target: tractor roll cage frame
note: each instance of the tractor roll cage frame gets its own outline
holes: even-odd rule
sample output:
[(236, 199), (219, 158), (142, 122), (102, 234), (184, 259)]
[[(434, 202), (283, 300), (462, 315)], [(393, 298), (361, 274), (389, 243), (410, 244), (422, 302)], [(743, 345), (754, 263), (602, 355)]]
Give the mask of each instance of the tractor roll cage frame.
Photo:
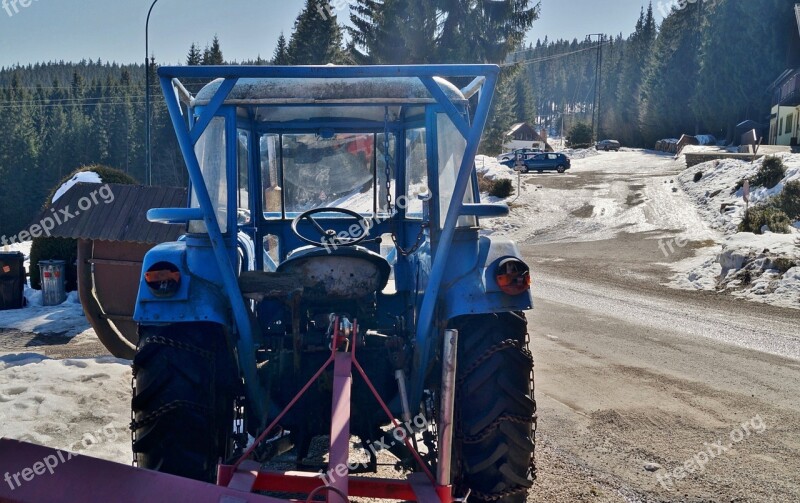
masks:
[[(199, 208), (149, 210), (148, 217), (151, 221), (180, 222), (203, 220), (232, 310), (233, 319), (238, 335), (237, 347), (248, 400), (262, 428), (267, 415), (260, 397), (253, 337), (248, 310), (239, 288), (236, 274), (204, 180), (194, 146), (240, 79), (257, 78), (289, 79), (334, 78), (344, 79), (417, 77), (467, 141), (465, 151), (458, 171), (447, 215), (437, 243), (427, 287), (424, 293), (415, 334), (414, 371), (411, 382), (410, 404), (421, 403), (426, 374), (431, 357), (436, 307), (458, 219), (462, 215), (486, 215), (503, 213), (486, 205), (471, 205), (463, 203), (470, 180), (481, 136), (488, 117), (500, 69), (495, 65), (409, 65), (404, 66), (229, 66), (163, 67), (158, 70), (159, 79), (181, 152), (186, 162), (189, 176)], [(179, 78), (212, 80), (222, 78), (221, 84), (193, 124), (184, 118), (180, 100), (190, 94), (180, 83)], [(462, 91), (469, 97), (479, 94), (471, 126), (433, 78), (471, 77), (475, 79)], [(303, 106), (289, 103), (280, 106)]]

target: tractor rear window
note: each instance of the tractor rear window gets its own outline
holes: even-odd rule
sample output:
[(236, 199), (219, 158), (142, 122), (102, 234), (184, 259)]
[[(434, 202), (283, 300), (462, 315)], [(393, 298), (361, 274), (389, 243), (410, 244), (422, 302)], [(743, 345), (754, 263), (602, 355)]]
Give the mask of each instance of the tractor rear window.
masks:
[(291, 218), (304, 211), (322, 207), (332, 207), (349, 209), (362, 214), (373, 214), (375, 207), (375, 174), (374, 170), (375, 134), (335, 134), (328, 139), (316, 134), (283, 134), (281, 138), (282, 168), (283, 184), (281, 188), (283, 193), (286, 216)]

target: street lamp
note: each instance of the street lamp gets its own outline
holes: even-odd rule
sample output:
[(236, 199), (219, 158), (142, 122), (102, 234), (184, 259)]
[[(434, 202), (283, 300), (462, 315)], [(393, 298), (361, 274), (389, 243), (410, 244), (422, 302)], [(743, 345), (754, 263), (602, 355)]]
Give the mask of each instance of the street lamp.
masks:
[[(597, 140), (596, 133), (600, 128), (600, 115), (599, 108), (601, 95), (602, 77), (602, 57), (601, 48), (604, 35), (600, 33), (586, 35), (590, 42), (592, 37), (598, 37), (595, 88), (593, 95), (592, 118), (592, 136), (591, 141), (594, 142)], [(595, 122), (595, 112), (597, 115), (597, 122)]]
[(145, 97), (145, 132), (146, 136), (145, 140), (146, 158), (146, 173), (147, 185), (152, 185), (152, 166), (151, 143), (151, 109), (150, 88), (151, 84), (150, 79), (149, 44), (149, 26), (150, 16), (158, 0), (154, 0), (150, 7), (147, 15), (145, 33), (145, 43), (146, 47), (145, 62), (146, 84)]

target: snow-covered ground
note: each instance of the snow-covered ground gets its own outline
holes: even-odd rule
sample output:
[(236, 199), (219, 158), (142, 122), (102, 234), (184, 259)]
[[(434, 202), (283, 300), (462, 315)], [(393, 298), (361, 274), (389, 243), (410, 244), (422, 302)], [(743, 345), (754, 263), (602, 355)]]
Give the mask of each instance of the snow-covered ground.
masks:
[(0, 437), (11, 438), (128, 464), (132, 458), (128, 425), (130, 421), (130, 362), (109, 357), (55, 360), (36, 353), (0, 354)]
[[(675, 162), (671, 156), (641, 150), (623, 149), (622, 153), (599, 153), (592, 149), (571, 152), (572, 168), (564, 174), (551, 173), (518, 175), (492, 158), (479, 156), (476, 161), (477, 171), (486, 173), (489, 178), (503, 177), (515, 179), (515, 193), (504, 201), (512, 207), (510, 217), (486, 221), (489, 232), (497, 233), (521, 243), (536, 238), (537, 243), (560, 241), (581, 242), (611, 239), (623, 232), (658, 232), (666, 230), (680, 230), (686, 239), (694, 241), (713, 239), (717, 234), (710, 230), (683, 192), (674, 190), (677, 182), (674, 178)], [(496, 201), (484, 194), (484, 200)]]
[[(756, 173), (761, 164), (733, 160), (715, 161), (686, 169), (682, 158), (676, 161), (672, 156), (643, 150), (625, 149), (618, 154), (600, 153), (590, 150), (567, 152), (572, 158), (572, 169), (565, 174), (519, 175), (492, 158), (479, 156), (476, 161), (477, 169), (489, 179), (506, 178), (515, 180), (515, 194), (504, 200), (513, 208), (510, 217), (486, 221), (487, 232), (507, 236), (518, 242), (582, 242), (612, 239), (623, 233), (646, 233), (661, 250), (654, 254), (654, 263), (662, 263), (674, 270), (674, 277), (667, 285), (677, 288), (723, 290), (748, 299), (788, 307), (800, 308), (800, 270), (796, 267), (786, 270), (786, 264), (800, 264), (799, 230), (791, 234), (771, 234), (758, 235), (737, 232), (745, 207), (742, 190), (734, 191), (737, 182)], [(800, 155), (784, 155), (784, 162), (788, 168), (785, 179), (775, 188), (752, 187), (750, 205), (762, 203), (781, 192), (785, 183), (800, 178)], [(673, 255), (676, 248), (692, 242), (693, 256), (676, 262)], [(701, 181), (693, 182), (696, 172), (704, 172)], [(497, 200), (484, 194), (484, 200)]]
[[(56, 360), (34, 352), (23, 352), (0, 346), (0, 437), (17, 439), (123, 463), (130, 463), (132, 458), (128, 425), (130, 418), (131, 375), (130, 362), (110, 357), (69, 359)], [(91, 343), (97, 338), (86, 320), (75, 292), (70, 293), (66, 302), (58, 306), (43, 306), (41, 292), (25, 286), (26, 308), (15, 310), (0, 311), (0, 328), (35, 334), (44, 339), (57, 336), (60, 341), (70, 337), (72, 343)], [(11, 245), (4, 251), (20, 251), (26, 256), (25, 267), (29, 271), (30, 242)]]
[[(762, 161), (750, 162), (735, 160), (720, 160), (707, 162), (685, 170), (679, 177), (679, 181), (699, 213), (709, 226), (721, 233), (717, 247), (700, 250), (697, 256), (673, 265), (676, 275), (671, 285), (680, 287), (713, 290), (727, 290), (733, 295), (751, 300), (787, 307), (800, 308), (800, 248), (800, 231), (795, 230), (790, 234), (776, 234), (768, 231), (760, 235), (738, 232), (738, 227), (744, 216), (747, 204), (743, 197), (743, 189), (734, 190), (740, 180), (753, 176), (761, 166)], [(781, 193), (786, 183), (800, 179), (800, 155), (783, 154), (781, 158), (787, 167), (786, 177), (773, 188), (751, 187), (750, 206), (763, 203)], [(701, 179), (695, 183), (694, 178), (698, 173), (702, 173)]]
[[(71, 292), (64, 303), (58, 306), (43, 306), (41, 291), (32, 289), (26, 284), (24, 294), (28, 305), (24, 309), (0, 311), (0, 328), (12, 329), (44, 335), (55, 335), (71, 337), (81, 333), (90, 328), (88, 322), (85, 317), (76, 292)], [(24, 243), (7, 246), (5, 251), (14, 252), (22, 252), (25, 256), (25, 269), (30, 270), (30, 256), (31, 242)]]

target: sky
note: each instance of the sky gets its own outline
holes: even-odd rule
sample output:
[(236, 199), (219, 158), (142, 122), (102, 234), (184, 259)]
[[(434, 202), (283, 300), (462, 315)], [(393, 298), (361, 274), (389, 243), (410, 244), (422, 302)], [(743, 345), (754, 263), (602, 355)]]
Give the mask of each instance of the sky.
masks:
[[(145, 19), (152, 0), (0, 0), (0, 67), (48, 61), (78, 61), (85, 59), (130, 63), (143, 61), (145, 54)], [(219, 36), (226, 60), (254, 59), (259, 55), (267, 59), (272, 56), (277, 39), (281, 31), (290, 36), (294, 20), (304, 5), (304, 0), (159, 0), (153, 10), (150, 23), (150, 51), (161, 64), (183, 63), (190, 46), (194, 41), (204, 48), (215, 35)], [(634, 28), (643, 0), (542, 0), (541, 16), (528, 35), (528, 40), (535, 42), (537, 38), (582, 38), (589, 33), (629, 34)], [(348, 19), (347, 0), (331, 0), (341, 21)], [(659, 21), (661, 17), (659, 6), (676, 0), (656, 0), (654, 7)]]

